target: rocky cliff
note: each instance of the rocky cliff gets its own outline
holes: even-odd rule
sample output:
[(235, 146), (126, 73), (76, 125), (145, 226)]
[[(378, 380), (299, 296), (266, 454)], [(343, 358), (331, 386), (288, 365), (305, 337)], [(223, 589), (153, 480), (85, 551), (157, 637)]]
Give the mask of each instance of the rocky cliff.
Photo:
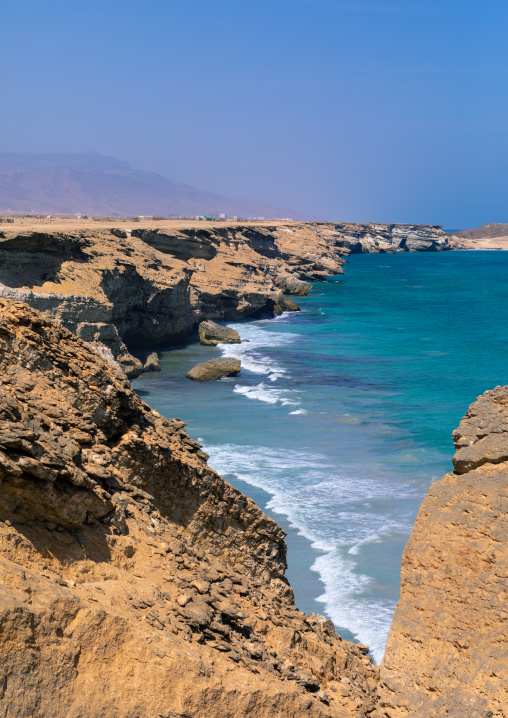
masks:
[(355, 224), (341, 223), (335, 225), (331, 231), (335, 233), (337, 246), (343, 246), (347, 248), (353, 253), (391, 253), (400, 251), (421, 252), (431, 252), (462, 248), (461, 243), (456, 237), (452, 237), (443, 231), (441, 226), (435, 225), (381, 224)]
[(182, 421), (164, 418), (140, 400), (121, 371), (70, 332), (25, 305), (0, 298), (0, 715), (10, 718), (203, 718), (362, 717), (372, 712), (377, 673), (364, 648), (342, 641), (325, 617), (304, 614), (294, 606), (292, 591), (284, 577), (285, 548), (283, 531), (252, 502), (220, 478), (209, 466), (199, 444), (187, 435)]
[(504, 718), (508, 713), (508, 651), (506, 639), (508, 616), (508, 387), (498, 387), (482, 395), (471, 407), (453, 435), (457, 451), (454, 457), (454, 471), (432, 485), (420, 509), (415, 526), (403, 555), (401, 594), (389, 635), (385, 656), (381, 666), (380, 715), (395, 718), (409, 717)]
[(106, 223), (70, 224), (33, 227), (18, 224), (0, 232), (0, 295), (20, 300), (56, 319), (82, 339), (102, 345), (104, 354), (117, 359), (130, 377), (140, 373), (142, 365), (130, 355), (125, 345), (166, 343), (190, 334), (204, 318), (232, 320), (259, 312), (278, 313), (294, 305), (286, 303), (282, 293), (305, 294), (311, 287), (305, 280), (317, 280), (340, 273), (348, 252), (448, 249), (453, 247), (446, 235), (435, 228), (400, 225), (346, 225), (311, 223), (244, 224), (194, 223), (163, 222), (118, 229)]

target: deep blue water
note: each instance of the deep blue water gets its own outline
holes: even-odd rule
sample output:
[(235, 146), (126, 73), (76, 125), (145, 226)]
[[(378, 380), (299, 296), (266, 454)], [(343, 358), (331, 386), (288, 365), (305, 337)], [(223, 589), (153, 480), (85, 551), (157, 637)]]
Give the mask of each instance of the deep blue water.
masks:
[[(186, 420), (190, 435), (201, 440), (210, 456), (210, 464), (224, 477), (254, 499), (288, 531), (288, 574), (300, 608), (327, 614), (345, 638), (355, 638), (369, 645), (376, 659), (380, 661), (399, 591), (401, 555), (428, 485), (451, 468), (453, 449), (451, 433), (475, 397), (490, 387), (508, 383), (508, 252), (452, 252), (431, 254), (359, 255), (349, 258), (345, 275), (316, 285), (309, 296), (298, 301), (303, 310), (277, 319), (232, 324), (248, 342), (215, 349), (192, 343), (162, 352), (162, 373), (143, 376), (133, 384), (147, 402), (162, 413)], [(185, 379), (185, 373), (194, 363), (222, 354), (241, 357), (243, 370), (237, 378), (202, 384)]]

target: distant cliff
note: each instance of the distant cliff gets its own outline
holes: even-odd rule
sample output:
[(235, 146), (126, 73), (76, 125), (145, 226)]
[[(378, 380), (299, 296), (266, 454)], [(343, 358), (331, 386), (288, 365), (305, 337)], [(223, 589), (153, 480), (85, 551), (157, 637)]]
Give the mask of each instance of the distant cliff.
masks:
[(57, 319), (83, 339), (104, 345), (132, 376), (141, 370), (124, 345), (167, 343), (190, 334), (202, 319), (233, 320), (260, 312), (274, 312), (285, 308), (282, 293), (305, 294), (311, 286), (304, 283), (340, 273), (349, 252), (437, 251), (455, 248), (450, 238), (438, 228), (409, 225), (352, 225), (324, 223), (278, 223), (250, 224), (161, 222), (115, 226), (93, 222), (31, 228), (20, 224), (0, 228), (0, 294), (23, 301)]

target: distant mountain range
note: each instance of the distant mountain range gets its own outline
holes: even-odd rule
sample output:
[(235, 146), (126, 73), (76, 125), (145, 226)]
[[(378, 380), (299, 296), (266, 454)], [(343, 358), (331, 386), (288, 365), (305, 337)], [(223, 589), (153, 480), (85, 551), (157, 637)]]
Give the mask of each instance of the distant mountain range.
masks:
[(238, 217), (290, 218), (302, 220), (311, 218), (299, 212), (243, 198), (229, 198), (172, 181), (157, 173), (135, 170), (127, 162), (93, 152), (74, 154), (66, 153), (40, 154), (0, 152), (0, 212), (20, 212), (131, 216), (137, 215), (183, 216), (208, 215), (215, 212)]

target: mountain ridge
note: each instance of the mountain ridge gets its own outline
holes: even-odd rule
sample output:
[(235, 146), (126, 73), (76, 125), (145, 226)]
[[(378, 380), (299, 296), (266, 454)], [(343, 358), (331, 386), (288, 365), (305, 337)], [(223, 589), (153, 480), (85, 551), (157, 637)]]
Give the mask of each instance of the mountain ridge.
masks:
[(217, 213), (229, 216), (256, 217), (288, 217), (301, 220), (311, 219), (308, 215), (286, 208), (274, 206), (264, 202), (238, 197), (231, 198), (173, 181), (157, 173), (133, 169), (128, 162), (94, 152), (76, 153), (50, 153), (46, 154), (5, 152), (0, 154), (0, 211), (102, 215), (134, 215), (189, 216)]

